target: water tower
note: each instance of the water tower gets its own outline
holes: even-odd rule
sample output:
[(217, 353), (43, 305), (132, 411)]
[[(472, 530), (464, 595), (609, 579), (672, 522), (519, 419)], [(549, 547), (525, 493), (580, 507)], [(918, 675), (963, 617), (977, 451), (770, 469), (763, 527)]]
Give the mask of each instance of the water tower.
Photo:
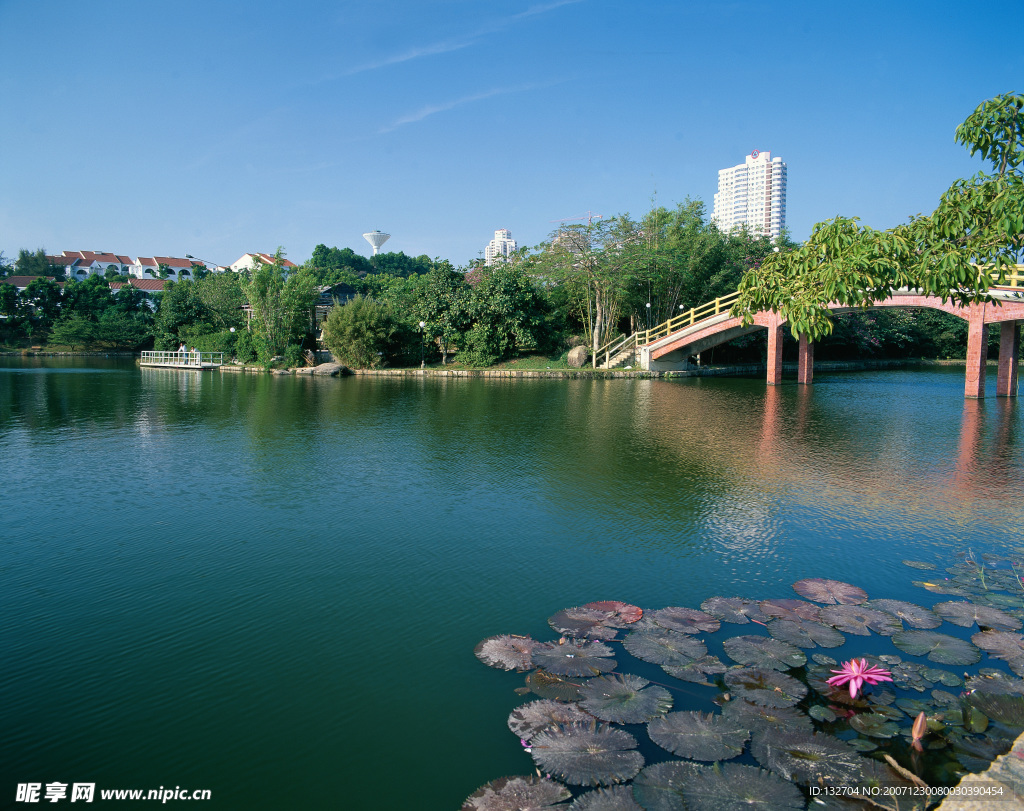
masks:
[(370, 243), (373, 248), (373, 255), (376, 256), (379, 252), (380, 247), (390, 238), (390, 234), (384, 233), (378, 230), (374, 230), (374, 231), (363, 234), (364, 238)]

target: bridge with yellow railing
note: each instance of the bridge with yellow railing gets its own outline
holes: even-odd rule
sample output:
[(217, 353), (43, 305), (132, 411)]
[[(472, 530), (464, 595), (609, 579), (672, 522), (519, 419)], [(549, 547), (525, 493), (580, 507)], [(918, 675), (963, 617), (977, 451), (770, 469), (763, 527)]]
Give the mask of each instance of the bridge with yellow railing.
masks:
[[(756, 313), (748, 324), (730, 312), (740, 293), (733, 292), (677, 315), (652, 328), (616, 338), (598, 349), (594, 358), (595, 365), (606, 369), (631, 363), (645, 370), (667, 371), (689, 368), (689, 357), (759, 329), (768, 329), (767, 379), (769, 384), (781, 384), (783, 319), (777, 314), (769, 312)], [(1024, 265), (1017, 265), (1014, 272), (1007, 274), (989, 289), (991, 301), (967, 306), (908, 290), (897, 291), (885, 300), (873, 303), (874, 307), (927, 308), (947, 312), (969, 322), (965, 396), (984, 397), (984, 388), (988, 325), (1000, 324), (1000, 344), (997, 395), (1014, 396), (1017, 388), (1017, 360), (1020, 338), (1020, 322), (1024, 321)], [(813, 345), (804, 335), (797, 335), (799, 346), (798, 383), (811, 383), (813, 376)], [(847, 312), (858, 309), (837, 304), (828, 306), (833, 312)]]

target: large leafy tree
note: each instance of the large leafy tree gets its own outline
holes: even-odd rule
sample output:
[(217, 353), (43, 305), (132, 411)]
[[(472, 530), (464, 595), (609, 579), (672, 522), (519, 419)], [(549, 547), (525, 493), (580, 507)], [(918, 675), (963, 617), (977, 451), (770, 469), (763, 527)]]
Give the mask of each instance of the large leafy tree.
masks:
[(466, 336), (467, 360), (477, 365), (489, 365), (496, 361), (511, 357), (524, 349), (537, 347), (544, 339), (543, 332), (546, 324), (544, 299), (536, 289), (522, 262), (508, 260), (483, 269), (480, 279), (473, 288), (469, 305), (472, 324)]
[(886, 298), (899, 288), (912, 288), (937, 297), (966, 304), (990, 300), (988, 292), (994, 280), (1004, 279), (1008, 270), (1024, 254), (1024, 94), (1006, 94), (984, 102), (956, 129), (956, 141), (991, 163), (993, 171), (957, 181), (942, 196), (932, 215), (912, 217), (908, 223), (883, 231), (860, 226), (856, 218), (840, 217), (815, 225), (810, 238), (797, 249), (772, 255), (745, 275), (740, 286), (741, 295), (734, 311), (748, 319), (759, 310), (774, 310), (788, 320), (795, 331), (817, 339), (832, 331), (829, 302), (861, 308)]
[(357, 295), (343, 306), (336, 306), (331, 309), (323, 326), (323, 341), (336, 359), (352, 368), (376, 368), (384, 364), (395, 333), (399, 326), (389, 307), (383, 302)]
[(417, 310), (419, 317), (425, 324), (424, 330), (425, 336), (435, 343), (442, 356), (442, 364), (447, 363), (447, 358), (468, 324), (471, 290), (463, 273), (455, 269), (446, 261), (438, 261), (427, 275), (423, 277), (418, 289), (418, 303)]
[(318, 293), (315, 280), (307, 269), (288, 272), (283, 265), (284, 253), (279, 247), (271, 263), (259, 261), (241, 275), (241, 287), (251, 309), (250, 327), (256, 337), (260, 360), (266, 362), (276, 355), (282, 354), (288, 345), (301, 342), (302, 338), (311, 328), (312, 312)]

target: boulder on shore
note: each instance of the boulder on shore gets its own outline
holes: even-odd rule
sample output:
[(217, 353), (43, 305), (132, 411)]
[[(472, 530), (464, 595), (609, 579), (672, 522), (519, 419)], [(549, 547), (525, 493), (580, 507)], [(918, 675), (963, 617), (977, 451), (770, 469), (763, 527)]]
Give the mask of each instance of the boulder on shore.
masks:
[(587, 362), (589, 357), (589, 353), (586, 346), (577, 346), (570, 350), (568, 354), (567, 361), (570, 367), (577, 368), (582, 368)]
[(350, 370), (342, 364), (337, 362), (328, 362), (320, 364), (313, 368), (311, 373), (315, 375), (335, 376), (351, 374)]

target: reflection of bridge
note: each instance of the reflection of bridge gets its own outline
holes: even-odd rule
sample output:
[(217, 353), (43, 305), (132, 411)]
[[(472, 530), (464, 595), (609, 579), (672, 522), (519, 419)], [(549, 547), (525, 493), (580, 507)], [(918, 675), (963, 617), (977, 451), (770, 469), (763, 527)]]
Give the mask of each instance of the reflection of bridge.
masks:
[[(656, 327), (616, 341), (599, 350), (597, 360), (605, 369), (632, 356), (637, 356), (638, 365), (645, 369), (660, 371), (686, 369), (691, 356), (759, 329), (768, 330), (767, 381), (771, 386), (782, 382), (782, 344), (784, 319), (774, 312), (756, 312), (750, 325), (744, 325), (741, 318), (731, 315), (729, 311), (739, 294), (733, 293), (673, 318)], [(1017, 359), (1020, 340), (1020, 322), (1024, 321), (1024, 266), (1018, 265), (1016, 273), (1009, 275), (1004, 283), (990, 289), (991, 302), (967, 306), (911, 291), (898, 291), (885, 300), (874, 303), (874, 307), (925, 308), (944, 311), (968, 322), (968, 340), (965, 397), (984, 398), (988, 325), (1000, 324), (999, 360), (997, 382), (997, 396), (1015, 396), (1017, 391)], [(799, 346), (798, 383), (810, 384), (813, 377), (813, 343), (804, 335), (796, 335)], [(834, 312), (851, 312), (861, 309), (834, 304), (827, 307)]]

